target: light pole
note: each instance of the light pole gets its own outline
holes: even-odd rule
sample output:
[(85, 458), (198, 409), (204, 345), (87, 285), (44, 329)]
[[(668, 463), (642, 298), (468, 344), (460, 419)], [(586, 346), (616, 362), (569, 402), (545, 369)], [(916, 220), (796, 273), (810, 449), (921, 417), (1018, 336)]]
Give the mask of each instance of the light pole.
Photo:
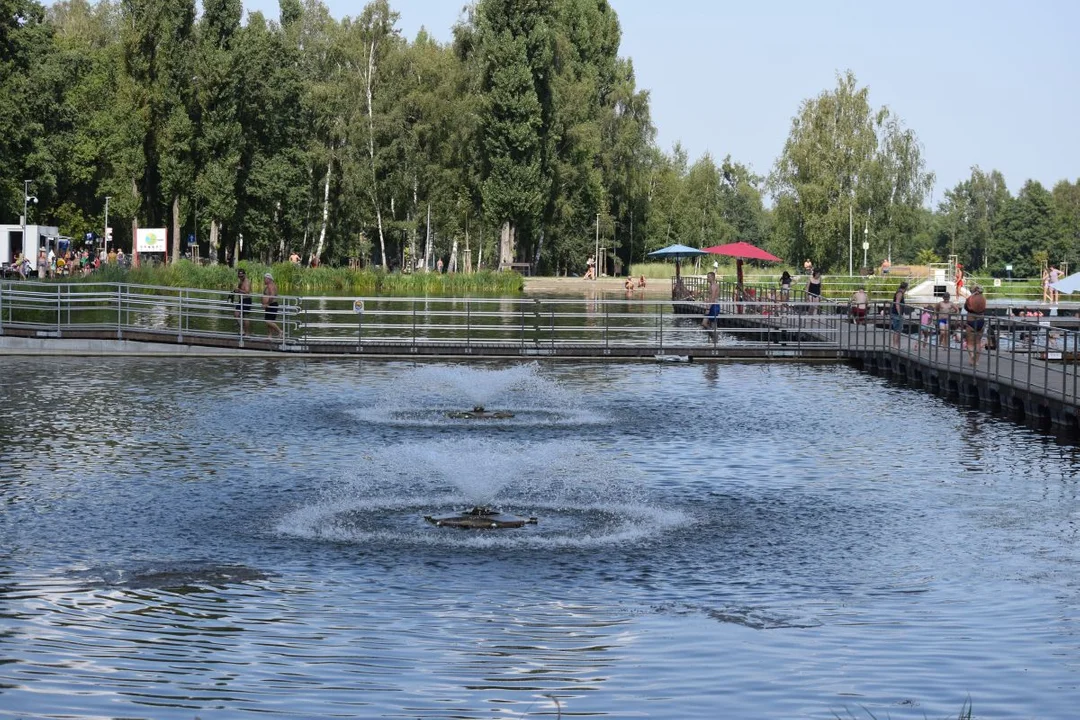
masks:
[(33, 180), (24, 180), (24, 203), (22, 221), (22, 253), (25, 257), (28, 246), (27, 239), (27, 220), (28, 204), (32, 203), (36, 204), (38, 201), (37, 197), (29, 194), (29, 185)]
[(863, 244), (864, 254), (864, 260), (863, 267), (867, 269), (867, 252), (869, 247), (868, 236), (868, 222), (864, 227), (864, 240)]
[(596, 238), (595, 242), (594, 267), (594, 281), (598, 279), (599, 273), (599, 227), (600, 213), (596, 213)]
[(108, 243), (110, 239), (109, 232), (109, 224), (108, 220), (109, 210), (109, 202), (112, 196), (105, 196), (104, 230), (103, 234), (104, 240), (104, 251), (107, 258), (108, 254)]

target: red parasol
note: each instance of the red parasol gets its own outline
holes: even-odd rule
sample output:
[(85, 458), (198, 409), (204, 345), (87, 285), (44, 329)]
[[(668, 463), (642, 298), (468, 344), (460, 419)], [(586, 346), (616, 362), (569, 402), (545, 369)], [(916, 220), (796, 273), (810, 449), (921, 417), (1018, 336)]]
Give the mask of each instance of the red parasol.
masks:
[(737, 283), (740, 287), (743, 283), (743, 272), (742, 263), (744, 259), (780, 262), (781, 258), (751, 244), (743, 241), (739, 241), (722, 245), (714, 246), (702, 249), (707, 253), (728, 256), (737, 258)]

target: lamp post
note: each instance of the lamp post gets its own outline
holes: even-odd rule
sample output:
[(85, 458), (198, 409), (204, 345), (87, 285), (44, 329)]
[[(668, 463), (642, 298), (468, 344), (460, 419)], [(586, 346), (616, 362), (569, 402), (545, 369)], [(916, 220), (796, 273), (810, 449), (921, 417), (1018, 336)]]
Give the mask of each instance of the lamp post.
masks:
[(105, 196), (104, 230), (103, 234), (104, 240), (104, 251), (107, 258), (108, 255), (108, 243), (110, 239), (108, 216), (109, 214), (109, 202), (112, 196)]
[(27, 220), (28, 204), (32, 203), (36, 204), (38, 201), (37, 197), (29, 194), (29, 185), (33, 180), (24, 180), (24, 203), (22, 219), (22, 252), (25, 258), (28, 245), (27, 240)]
[(598, 279), (599, 273), (599, 227), (600, 213), (596, 213), (596, 229), (595, 250), (594, 259), (595, 263), (594, 268), (594, 281)]
[(864, 260), (863, 267), (867, 269), (867, 252), (869, 247), (868, 236), (868, 224), (864, 226), (864, 240), (863, 244), (864, 256)]

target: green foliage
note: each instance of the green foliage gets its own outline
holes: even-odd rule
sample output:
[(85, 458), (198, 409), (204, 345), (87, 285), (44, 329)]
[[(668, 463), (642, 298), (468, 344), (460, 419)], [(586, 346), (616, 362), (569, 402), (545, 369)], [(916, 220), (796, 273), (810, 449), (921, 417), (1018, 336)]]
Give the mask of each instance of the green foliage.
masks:
[[(312, 268), (281, 262), (270, 266), (244, 260), (236, 267), (244, 269), (252, 280), (253, 289), (259, 291), (264, 273), (269, 272), (274, 276), (282, 293), (303, 295), (318, 294), (413, 295), (520, 294), (524, 286), (522, 275), (511, 272), (445, 273), (418, 273), (414, 274), (386, 273), (380, 270), (354, 270), (349, 268), (323, 266)], [(201, 265), (184, 260), (173, 263), (126, 268), (115, 264), (106, 264), (89, 276), (77, 276), (63, 281), (86, 283), (127, 283), (140, 285), (228, 290), (236, 286), (236, 269), (223, 264)]]
[(886, 108), (875, 110), (869, 104), (869, 88), (858, 86), (853, 72), (839, 75), (836, 89), (804, 102), (793, 122), (788, 140), (769, 180), (776, 199), (776, 247), (787, 257), (811, 257), (819, 268), (834, 269), (848, 266), (849, 233), (857, 226), (881, 257), (888, 248), (902, 256), (917, 228), (920, 208), (933, 184), (933, 174), (926, 171), (917, 136)]
[[(889, 252), (898, 264), (935, 253), (1000, 276), (1009, 262), (1017, 275), (1039, 271), (1033, 252), (1046, 251), (1051, 262), (1080, 266), (1080, 182), (1061, 181), (1050, 191), (1031, 183), (1011, 198), (1000, 172), (979, 170), (947, 192), (936, 210), (924, 206), (931, 181), (917, 137), (888, 108), (875, 108), (851, 71), (840, 75), (834, 88), (801, 103), (782, 154), (767, 181), (729, 155), (691, 157), (678, 145), (665, 152), (656, 146), (648, 92), (637, 86), (633, 62), (617, 54), (622, 33), (612, 3), (596, 0), (482, 0), (468, 5), (449, 45), (422, 31), (413, 39), (401, 37), (391, 0), (371, 0), (356, 16), (334, 19), (322, 0), (282, 0), (279, 20), (244, 12), (241, 0), (60, 0), (45, 7), (37, 0), (0, 0), (0, 159), (0, 205), (9, 221), (21, 213), (24, 178), (40, 201), (31, 217), (74, 237), (105, 226), (105, 196), (116, 241), (129, 251), (133, 228), (168, 226), (174, 260), (188, 235), (197, 235), (204, 259), (280, 264), (293, 252), (323, 261), (318, 273), (296, 277), (295, 286), (354, 288), (354, 274), (335, 275), (326, 265), (433, 268), (438, 258), (458, 269), (498, 266), (499, 261), (531, 262), (541, 274), (578, 274), (598, 243), (624, 267), (673, 242), (704, 246), (745, 239), (795, 263), (808, 256), (830, 272), (847, 268), (849, 208), (857, 247), (867, 238), (874, 266)], [(460, 282), (455, 277), (397, 280), (385, 274), (364, 287)]]
[(929, 265), (943, 262), (941, 258), (933, 249), (926, 248), (919, 251), (916, 255), (915, 262), (919, 265)]

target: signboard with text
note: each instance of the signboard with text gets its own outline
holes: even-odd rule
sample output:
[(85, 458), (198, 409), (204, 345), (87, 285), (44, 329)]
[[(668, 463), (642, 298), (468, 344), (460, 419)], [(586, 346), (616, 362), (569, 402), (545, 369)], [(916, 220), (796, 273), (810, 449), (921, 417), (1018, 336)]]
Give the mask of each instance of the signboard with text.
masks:
[(166, 252), (166, 243), (167, 231), (163, 228), (154, 228), (152, 229), (139, 229), (136, 233), (136, 245), (135, 250), (140, 253), (149, 252), (158, 252), (162, 253)]

